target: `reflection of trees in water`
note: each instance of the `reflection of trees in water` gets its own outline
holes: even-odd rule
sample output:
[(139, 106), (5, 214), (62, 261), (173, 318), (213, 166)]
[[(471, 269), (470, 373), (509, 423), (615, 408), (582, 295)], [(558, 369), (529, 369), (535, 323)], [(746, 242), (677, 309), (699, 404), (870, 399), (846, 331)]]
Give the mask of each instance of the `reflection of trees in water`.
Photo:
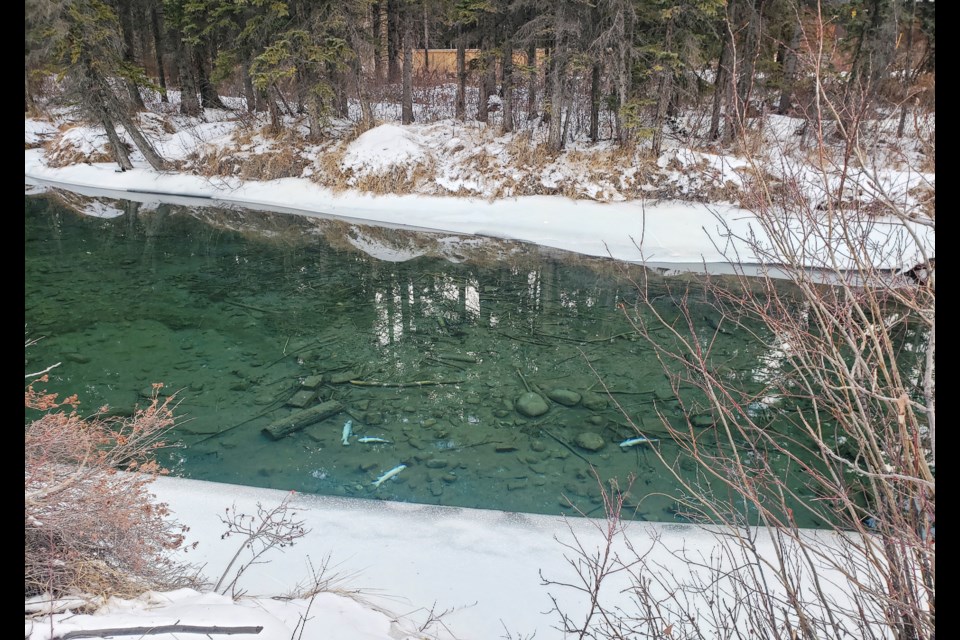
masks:
[[(115, 317), (158, 320), (188, 341), (203, 339), (202, 330), (214, 329), (232, 352), (207, 356), (231, 377), (206, 383), (202, 401), (240, 413), (259, 393), (272, 402), (297, 385), (297, 377), (318, 371), (359, 371), (368, 381), (465, 380), (458, 388), (355, 389), (341, 383), (332, 393), (348, 405), (366, 399), (379, 421), (436, 419), (444, 427), (416, 433), (421, 446), (432, 451), (433, 440), (475, 443), (510, 436), (524, 449), (534, 440), (553, 441), (542, 429), (570, 444), (582, 430), (596, 431), (607, 443), (602, 466), (612, 475), (638, 471), (660, 491), (667, 491), (666, 475), (648, 449), (621, 452), (615, 445), (631, 435), (629, 424), (612, 403), (597, 411), (554, 405), (543, 423), (521, 421), (508, 406), (525, 388), (517, 372), (544, 390), (563, 387), (605, 398), (604, 385), (631, 419), (642, 419), (674, 457), (679, 453), (656, 413), (660, 412), (674, 430), (684, 431), (688, 417), (701, 415), (695, 434), (703, 450), (716, 451), (727, 444), (718, 441), (702, 391), (691, 380), (671, 387), (647, 343), (634, 341), (632, 323), (649, 322), (651, 310), (637, 306), (636, 267), (620, 271), (607, 261), (559, 260), (528, 252), (491, 263), (486, 253), (479, 262), (453, 263), (432, 255), (396, 263), (376, 260), (342, 239), (358, 227), (275, 214), (253, 224), (256, 215), (232, 211), (193, 215), (174, 207), (153, 209), (140, 205), (113, 219), (82, 218), (53, 208), (27, 232), (48, 242), (50, 253), (84, 266), (75, 279), (85, 298), (69, 323)], [(714, 375), (736, 378), (744, 397), (760, 398), (771, 382), (750, 372), (778, 370), (785, 354), (775, 352), (776, 338), (739, 317), (695, 286), (696, 278), (666, 280), (653, 276), (647, 281), (652, 305), (667, 323), (711, 346), (705, 362)], [(763, 408), (772, 428), (788, 433), (794, 428), (784, 416), (804, 409), (799, 399), (789, 406)], [(157, 345), (158, 363), (184, 361), (177, 345)], [(409, 232), (376, 235), (381, 242), (406, 243)], [(549, 465), (567, 465), (573, 478), (581, 461), (571, 454), (567, 461), (549, 460)], [(272, 456), (282, 457), (291, 443), (272, 444)], [(661, 341), (677, 340), (667, 330), (652, 329)], [(416, 410), (401, 415), (399, 402)], [(226, 391), (239, 380), (244, 391)], [(178, 380), (194, 372), (178, 369)], [(253, 415), (272, 405), (256, 405)], [(158, 357), (167, 346), (175, 350)]]

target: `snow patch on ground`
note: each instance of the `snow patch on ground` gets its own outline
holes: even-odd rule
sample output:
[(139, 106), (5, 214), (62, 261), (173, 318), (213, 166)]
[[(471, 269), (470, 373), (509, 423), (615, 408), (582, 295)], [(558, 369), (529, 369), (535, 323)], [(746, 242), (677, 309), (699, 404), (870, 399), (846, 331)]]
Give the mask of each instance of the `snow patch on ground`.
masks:
[[(534, 636), (539, 640), (563, 640), (554, 604), (577, 620), (589, 607), (589, 595), (572, 589), (542, 584), (542, 577), (556, 582), (577, 583), (566, 545), (578, 541), (589, 554), (603, 547), (607, 522), (600, 520), (308, 495), (161, 476), (151, 487), (159, 500), (169, 504), (178, 520), (189, 527), (187, 544), (199, 543), (186, 559), (203, 566), (207, 577), (215, 580), (237, 550), (233, 539), (221, 540), (223, 526), (217, 515), (230, 506), (243, 513), (256, 513), (258, 504), (271, 508), (287, 498), (308, 530), (307, 536), (288, 549), (277, 550), (242, 575), (239, 586), (247, 595), (236, 601), (221, 595), (183, 590), (165, 594), (149, 593), (131, 600), (112, 599), (93, 615), (57, 614), (27, 622), (27, 640), (48, 640), (54, 634), (75, 630), (165, 624), (264, 625), (263, 633), (230, 637), (251, 640), (290, 640), (301, 616), (309, 619), (303, 638), (341, 638), (345, 640), (385, 640), (433, 638), (467, 640)], [(709, 528), (677, 524), (626, 522), (624, 531), (634, 549), (662, 567), (665, 576), (680, 580), (700, 569), (682, 559), (683, 549), (706, 558), (717, 552), (720, 536)], [(310, 603), (303, 598), (276, 599), (304, 585), (326, 555), (341, 579), (334, 590)], [(622, 574), (610, 575), (601, 594), (604, 606), (638, 614)], [(824, 569), (823, 584), (833, 598), (844, 602), (843, 579)], [(776, 556), (773, 543), (761, 529), (754, 540), (761, 553), (772, 562)], [(832, 532), (804, 531), (821, 550), (838, 543)], [(625, 538), (617, 538), (612, 552), (630, 557)], [(439, 623), (429, 624), (432, 614), (445, 612)], [(185, 636), (149, 636), (163, 640), (174, 640)], [(699, 596), (691, 591), (692, 607)]]
[(50, 139), (57, 133), (57, 129), (52, 122), (30, 118), (25, 118), (25, 146), (32, 147), (41, 145)]
[(414, 637), (398, 629), (398, 625), (382, 612), (368, 607), (350, 598), (333, 593), (320, 593), (312, 601), (308, 598), (234, 598), (209, 592), (203, 593), (188, 588), (167, 592), (149, 591), (134, 599), (110, 598), (92, 614), (76, 614), (72, 611), (56, 614), (40, 622), (26, 621), (25, 637), (29, 640), (47, 640), (73, 632), (105, 629), (154, 628), (149, 637), (156, 640), (182, 640), (186, 634), (180, 632), (156, 633), (157, 627), (192, 627), (251, 628), (247, 633), (231, 633), (229, 637), (239, 640), (289, 640), (297, 637), (336, 640), (394, 640)]
[(425, 149), (410, 129), (394, 124), (384, 124), (366, 131), (348, 145), (340, 164), (346, 170), (362, 172), (383, 172), (394, 168), (421, 162), (425, 159)]

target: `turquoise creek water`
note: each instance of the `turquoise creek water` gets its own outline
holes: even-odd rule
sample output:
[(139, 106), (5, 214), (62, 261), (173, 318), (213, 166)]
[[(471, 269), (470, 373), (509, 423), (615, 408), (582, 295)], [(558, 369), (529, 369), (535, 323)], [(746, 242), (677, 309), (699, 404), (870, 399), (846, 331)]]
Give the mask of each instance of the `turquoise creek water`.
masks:
[[(27, 373), (58, 362), (46, 389), (79, 396), (83, 413), (105, 405), (122, 414), (147, 401), (153, 383), (163, 383), (162, 393), (177, 393), (179, 423), (161, 462), (175, 474), (193, 478), (322, 494), (541, 513), (603, 513), (594, 468), (602, 482), (636, 475), (627, 504), (635, 518), (663, 521), (678, 520), (678, 482), (650, 448), (654, 445), (673, 469), (693, 480), (696, 470), (662, 422), (687, 430), (685, 414), (652, 348), (632, 330), (640, 267), (558, 253), (523, 244), (431, 234), (293, 215), (90, 199), (64, 193), (25, 197), (25, 321), (28, 338), (43, 338), (25, 352)], [(687, 305), (728, 373), (756, 391), (756, 408), (777, 419), (776, 399), (763, 395), (777, 368), (776, 351), (755, 338), (715, 330), (719, 316), (700, 289), (691, 286)], [(648, 282), (657, 309), (671, 323), (681, 318), (675, 291), (697, 280), (651, 276)], [(263, 429), (296, 413), (333, 401), (333, 414), (274, 440)], [(718, 447), (707, 411), (695, 418), (705, 447)], [(630, 422), (659, 442), (622, 448), (618, 444), (637, 435)], [(401, 464), (406, 467), (377, 486), (374, 481)]]

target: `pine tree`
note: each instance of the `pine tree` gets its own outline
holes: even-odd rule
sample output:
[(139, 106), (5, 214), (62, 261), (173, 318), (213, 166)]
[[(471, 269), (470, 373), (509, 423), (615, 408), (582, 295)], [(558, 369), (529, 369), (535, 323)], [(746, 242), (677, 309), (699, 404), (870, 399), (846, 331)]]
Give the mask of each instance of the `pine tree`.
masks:
[(131, 115), (136, 109), (126, 91), (120, 96), (114, 89), (114, 80), (140, 85), (149, 83), (142, 69), (127, 60), (119, 18), (111, 6), (102, 0), (36, 0), (25, 5), (29, 15), (28, 23), (36, 29), (36, 40), (43, 43), (43, 56), (49, 70), (61, 76), (69, 87), (65, 97), (79, 108), (86, 117), (102, 126), (110, 143), (111, 152), (122, 171), (133, 168), (129, 154), (117, 130), (117, 125), (123, 129), (153, 169), (163, 170), (165, 162), (147, 139)]

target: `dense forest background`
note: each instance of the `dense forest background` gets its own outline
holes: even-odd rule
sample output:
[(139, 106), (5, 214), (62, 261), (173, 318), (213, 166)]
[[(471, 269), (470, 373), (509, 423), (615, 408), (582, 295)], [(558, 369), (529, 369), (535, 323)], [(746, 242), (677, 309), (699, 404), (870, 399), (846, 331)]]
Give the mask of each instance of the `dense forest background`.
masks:
[[(144, 95), (154, 95), (190, 117), (226, 107), (223, 96), (242, 96), (246, 112), (269, 114), (270, 128), (277, 135), (293, 116), (305, 124), (305, 139), (316, 142), (328, 135), (331, 120), (350, 117), (363, 129), (375, 124), (373, 105), (384, 102), (399, 103), (402, 123), (413, 122), (415, 102), (443, 102), (436, 114), (493, 123), (504, 133), (526, 126), (543, 129), (546, 148), (559, 152), (571, 139), (610, 140), (621, 146), (641, 142), (658, 155), (668, 135), (684, 135), (708, 144), (727, 144), (742, 138), (750, 120), (770, 112), (802, 118), (804, 127), (825, 125), (836, 140), (854, 144), (864, 120), (899, 115), (897, 135), (902, 136), (914, 108), (933, 108), (935, 47), (934, 3), (914, 0), (617, 0), (532, 2), (527, 0), (58, 0), (26, 0), (25, 111), (29, 113), (56, 93), (58, 101), (80, 106), (87, 119), (104, 127), (117, 161), (125, 168), (132, 165), (116, 131), (122, 128), (153, 167), (165, 166), (134, 115), (145, 110)], [(694, 131), (678, 114), (699, 113)]]

